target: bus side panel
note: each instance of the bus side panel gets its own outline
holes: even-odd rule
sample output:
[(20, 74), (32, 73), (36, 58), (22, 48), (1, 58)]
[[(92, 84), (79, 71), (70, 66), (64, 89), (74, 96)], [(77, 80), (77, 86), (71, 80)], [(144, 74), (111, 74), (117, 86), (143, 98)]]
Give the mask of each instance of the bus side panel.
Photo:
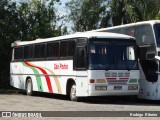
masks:
[(58, 83), (57, 86), (58, 89), (62, 89), (60, 90), (62, 91), (58, 93), (65, 94), (66, 94), (66, 90), (67, 82), (68, 80), (72, 80), (75, 81), (76, 75), (76, 71), (73, 70), (73, 60), (61, 60), (57, 66), (58, 66), (59, 71), (59, 75), (61, 76), (59, 80), (59, 84), (60, 84), (59, 88), (58, 87)]
[(87, 71), (77, 71), (76, 84), (76, 96), (88, 96), (89, 95), (88, 91), (89, 93), (88, 88), (88, 80), (87, 73), (88, 75)]
[(154, 83), (146, 81), (146, 89), (144, 93), (145, 93), (145, 98), (144, 99), (152, 100), (156, 100), (157, 98), (157, 91), (156, 93), (157, 89), (157, 83), (156, 82)]
[(49, 92), (48, 85), (47, 87), (46, 74), (47, 72), (45, 68), (45, 62), (43, 61), (37, 61), (33, 62), (23, 62), (24, 70), (23, 74), (24, 74), (26, 78), (25, 77), (26, 81), (29, 76), (32, 80), (33, 87), (33, 91), (48, 92)]
[(146, 89), (146, 80), (145, 75), (140, 64), (141, 63), (137, 63), (139, 64), (140, 74), (140, 81), (139, 79), (140, 86), (138, 96), (138, 98), (145, 98), (145, 95), (146, 91), (145, 93)]
[(10, 65), (10, 85), (16, 88), (22, 89), (26, 88), (24, 87), (25, 85), (25, 80), (24, 80), (22, 75), (23, 73), (23, 64), (22, 66), (21, 62), (11, 62)]
[(158, 83), (157, 94), (157, 100), (160, 100), (160, 79)]
[(139, 80), (140, 84), (140, 87), (138, 95), (138, 98), (152, 100), (156, 100), (157, 98), (156, 89), (157, 91), (157, 83), (155, 82), (149, 82), (147, 81), (144, 73), (140, 64), (139, 63), (140, 73), (141, 71), (140, 76), (140, 82)]
[(37, 68), (35, 68), (30, 66), (31, 63), (29, 62), (22, 62), (19, 64), (23, 65), (23, 73), (21, 74), (23, 74), (24, 88), (25, 90), (26, 86), (27, 79), (29, 79), (29, 77), (32, 81), (33, 87), (33, 91), (38, 91), (38, 88), (36, 79), (36, 75), (35, 74), (37, 73), (33, 72), (36, 70), (33, 70)]
[(50, 77), (53, 91), (53, 93), (62, 94), (66, 94), (66, 88), (67, 80), (70, 79), (75, 80), (75, 75), (76, 75), (75, 73), (77, 72), (73, 71), (73, 60), (61, 60), (59, 61), (47, 61), (46, 64), (46, 68), (47, 68), (49, 73), (48, 73)]
[(62, 93), (60, 82), (59, 69), (58, 65), (59, 65), (60, 62), (58, 61), (46, 61), (46, 68), (48, 73), (46, 74), (48, 74), (50, 79), (53, 92), (54, 93)]
[(158, 79), (157, 84), (158, 82), (157, 87), (157, 92), (156, 90), (157, 94), (157, 100), (160, 100), (160, 74), (158, 74)]

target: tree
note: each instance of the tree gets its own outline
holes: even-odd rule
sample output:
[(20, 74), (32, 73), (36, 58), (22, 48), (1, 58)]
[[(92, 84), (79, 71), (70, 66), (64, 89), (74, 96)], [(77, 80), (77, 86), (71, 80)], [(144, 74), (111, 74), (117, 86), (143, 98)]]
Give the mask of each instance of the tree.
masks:
[(37, 38), (43, 38), (52, 37), (56, 36), (61, 35), (61, 29), (56, 24), (57, 18), (55, 12), (54, 6), (55, 0), (48, 0), (44, 1), (40, 0), (29, 0), (26, 2), (21, 2), (17, 4), (14, 2), (9, 1), (11, 0), (1, 0), (0, 3), (0, 67), (1, 65), (0, 74), (0, 88), (10, 87), (9, 86), (9, 69), (9, 64), (11, 60), (11, 43), (17, 40), (33, 40)]
[(157, 9), (154, 9), (158, 12), (157, 13), (155, 17), (156, 20), (160, 20), (160, 1), (158, 0), (154, 0), (154, 4), (156, 5), (153, 7)]
[(125, 24), (135, 22), (148, 20), (155, 19), (159, 19), (159, 17), (160, 15), (158, 14), (160, 10), (159, 9), (160, 3), (158, 0), (152, 1), (154, 0), (93, 0), (81, 0), (83, 1), (75, 0), (71, 0), (71, 1), (66, 4), (66, 5), (70, 11), (69, 15), (69, 19), (72, 21), (73, 25), (73, 31), (83, 31), (95, 29), (102, 27), (107, 27), (112, 25), (116, 26), (115, 25)]
[(12, 3), (8, 0), (1, 0), (0, 3), (0, 67), (1, 65), (0, 74), (0, 88), (5, 87), (7, 87), (9, 83), (9, 64), (11, 57), (10, 59), (11, 53), (11, 43), (15, 38), (16, 40), (16, 36), (18, 36), (18, 25), (14, 24), (18, 21), (16, 9), (16, 4), (14, 3)]
[(69, 20), (71, 20), (73, 24), (73, 26), (72, 30), (75, 31), (84, 31), (100, 28), (101, 22), (104, 15), (106, 11), (106, 8), (104, 4), (103, 6), (103, 1), (105, 0), (81, 0), (83, 1), (76, 0), (72, 0), (66, 4), (67, 7), (70, 11), (69, 16)]
[(109, 5), (111, 10), (110, 10), (112, 18), (113, 25), (117, 25), (130, 23), (135, 22), (141, 21), (154, 19), (154, 18), (157, 13), (157, 9), (156, 9), (154, 1), (150, 0), (114, 0), (110, 1)]
[(45, 1), (37, 0), (28, 0), (30, 1), (21, 3), (21, 6), (19, 6), (18, 10), (23, 12), (19, 12), (19, 16), (21, 21), (20, 20), (21, 26), (21, 39), (32, 40), (38, 38), (43, 38), (56, 36), (61, 35), (61, 31), (59, 28), (55, 28), (57, 27), (56, 24), (57, 18), (55, 14), (54, 4), (55, 0), (50, 0)]

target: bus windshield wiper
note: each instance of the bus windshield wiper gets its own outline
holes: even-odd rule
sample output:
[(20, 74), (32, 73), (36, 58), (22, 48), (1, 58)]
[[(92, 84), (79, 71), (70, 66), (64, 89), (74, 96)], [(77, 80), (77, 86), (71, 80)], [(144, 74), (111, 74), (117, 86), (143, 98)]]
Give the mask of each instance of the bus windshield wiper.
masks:
[(124, 63), (128, 71), (130, 71), (130, 69), (127, 63), (124, 61)]
[(98, 64), (98, 66), (100, 66), (104, 69), (105, 69), (103, 65), (102, 64)]

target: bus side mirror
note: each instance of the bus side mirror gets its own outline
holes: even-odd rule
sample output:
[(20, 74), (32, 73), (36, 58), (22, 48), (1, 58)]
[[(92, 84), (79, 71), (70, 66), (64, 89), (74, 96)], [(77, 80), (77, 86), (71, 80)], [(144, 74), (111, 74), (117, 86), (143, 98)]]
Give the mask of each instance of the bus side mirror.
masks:
[(144, 35), (143, 34), (142, 39), (143, 44), (147, 44), (148, 43), (146, 35)]
[(149, 41), (147, 39), (146, 35), (143, 35), (142, 38), (142, 44), (144, 44), (140, 47), (150, 47)]
[(155, 60), (156, 59), (160, 61), (160, 56), (155, 56)]

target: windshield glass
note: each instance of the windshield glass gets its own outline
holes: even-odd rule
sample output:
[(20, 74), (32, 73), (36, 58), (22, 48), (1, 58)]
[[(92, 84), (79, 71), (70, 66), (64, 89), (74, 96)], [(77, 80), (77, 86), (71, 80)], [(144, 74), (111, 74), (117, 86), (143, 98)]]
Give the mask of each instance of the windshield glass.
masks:
[(160, 47), (160, 24), (155, 24), (154, 27), (155, 33), (157, 44), (158, 47)]
[(135, 50), (136, 44), (132, 42), (126, 41), (116, 40), (99, 39), (95, 39), (91, 41), (89, 45), (89, 69), (96, 69), (111, 70), (109, 69), (118, 70), (131, 70), (138, 69), (137, 59), (135, 54)]

